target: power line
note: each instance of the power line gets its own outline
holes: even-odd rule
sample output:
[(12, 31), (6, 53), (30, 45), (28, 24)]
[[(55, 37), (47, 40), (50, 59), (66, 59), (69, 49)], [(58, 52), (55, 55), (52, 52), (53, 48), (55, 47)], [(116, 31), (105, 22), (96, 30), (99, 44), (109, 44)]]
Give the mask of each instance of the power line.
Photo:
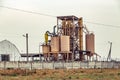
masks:
[(37, 14), (39, 15), (52, 17), (56, 17), (56, 16), (45, 14), (37, 12), (32, 11), (28, 11), (20, 9), (8, 7), (4, 6), (0, 6), (0, 7), (9, 9), (19, 11), (28, 13)]
[[(23, 10), (21, 9), (13, 8), (5, 6), (0, 6), (0, 7), (9, 9), (19, 11), (28, 13), (40, 15), (44, 16), (53, 17), (57, 17), (52, 15), (42, 13), (30, 11)], [(105, 26), (107, 27), (110, 26), (108, 27), (120, 28), (120, 26), (112, 25), (99, 23), (94, 22), (84, 21), (84, 22), (92, 24)]]
[(94, 22), (84, 21), (84, 22), (92, 24), (100, 25), (108, 27), (109, 25), (109, 27), (120, 28), (120, 26), (112, 25), (99, 23)]

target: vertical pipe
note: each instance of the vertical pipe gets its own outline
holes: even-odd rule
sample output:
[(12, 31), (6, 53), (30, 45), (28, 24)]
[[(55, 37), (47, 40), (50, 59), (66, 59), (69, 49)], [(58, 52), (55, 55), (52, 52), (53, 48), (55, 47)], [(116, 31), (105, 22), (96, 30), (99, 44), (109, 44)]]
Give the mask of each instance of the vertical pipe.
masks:
[(82, 18), (79, 18), (78, 24), (80, 28), (79, 29), (79, 46), (80, 50), (83, 50), (83, 31), (82, 26), (83, 28), (83, 22)]
[(58, 33), (58, 26), (59, 28), (58, 23), (58, 17), (57, 20), (57, 35)]
[[(83, 22), (82, 18), (79, 18), (78, 22), (79, 28), (79, 50), (83, 51), (81, 50), (83, 50)], [(83, 59), (83, 55), (84, 57), (83, 52), (80, 52), (80, 59), (82, 62)]]
[(69, 59), (69, 53), (65, 53), (67, 54), (67, 63)]
[[(72, 57), (72, 61), (74, 61), (74, 25), (73, 27), (73, 35), (72, 33), (73, 37), (73, 41), (72, 39), (73, 43), (73, 50)], [(74, 16), (73, 18), (73, 25), (74, 23)]]

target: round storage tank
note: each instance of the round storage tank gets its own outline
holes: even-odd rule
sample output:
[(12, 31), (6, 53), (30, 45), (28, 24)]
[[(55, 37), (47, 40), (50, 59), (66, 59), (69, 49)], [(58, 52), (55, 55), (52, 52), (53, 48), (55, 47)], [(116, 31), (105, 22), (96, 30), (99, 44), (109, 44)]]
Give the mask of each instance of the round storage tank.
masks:
[(61, 46), (60, 44), (61, 48), (60, 46), (61, 51), (70, 51), (70, 37), (68, 36), (60, 36), (60, 40)]
[(42, 45), (42, 49), (43, 53), (49, 53), (50, 51), (50, 45)]
[(51, 52), (58, 52), (59, 50), (59, 37), (58, 36), (56, 37), (51, 37)]
[(88, 34), (86, 34), (86, 49), (87, 51), (91, 51), (92, 54), (95, 53), (95, 45), (94, 34), (92, 33)]

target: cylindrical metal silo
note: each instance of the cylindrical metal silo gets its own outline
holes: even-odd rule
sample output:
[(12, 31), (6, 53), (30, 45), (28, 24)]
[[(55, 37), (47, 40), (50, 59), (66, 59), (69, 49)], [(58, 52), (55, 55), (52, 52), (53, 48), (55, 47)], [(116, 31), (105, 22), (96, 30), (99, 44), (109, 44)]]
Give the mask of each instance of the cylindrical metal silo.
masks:
[(42, 45), (42, 49), (43, 53), (49, 53), (50, 51), (50, 45)]
[(94, 37), (95, 37), (93, 33), (89, 33), (91, 34), (86, 34), (86, 49), (87, 51), (91, 51), (92, 54), (95, 53), (95, 42)]
[(59, 42), (60, 40), (58, 36), (54, 36), (56, 37), (51, 37), (51, 52), (58, 52), (59, 50)]
[(61, 51), (70, 51), (70, 36), (60, 36), (60, 47)]

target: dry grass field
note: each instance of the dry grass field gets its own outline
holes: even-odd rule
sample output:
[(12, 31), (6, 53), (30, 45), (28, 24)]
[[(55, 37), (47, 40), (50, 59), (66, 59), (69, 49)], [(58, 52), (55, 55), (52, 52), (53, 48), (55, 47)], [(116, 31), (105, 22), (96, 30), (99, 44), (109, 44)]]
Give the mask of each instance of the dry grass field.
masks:
[(49, 70), (51, 69), (37, 70), (25, 70), (17, 69), (11, 70), (11, 69), (9, 70), (0, 70), (0, 80), (120, 80), (120, 69), (101, 69), (103, 70), (99, 69), (68, 69), (70, 70), (65, 69)]

